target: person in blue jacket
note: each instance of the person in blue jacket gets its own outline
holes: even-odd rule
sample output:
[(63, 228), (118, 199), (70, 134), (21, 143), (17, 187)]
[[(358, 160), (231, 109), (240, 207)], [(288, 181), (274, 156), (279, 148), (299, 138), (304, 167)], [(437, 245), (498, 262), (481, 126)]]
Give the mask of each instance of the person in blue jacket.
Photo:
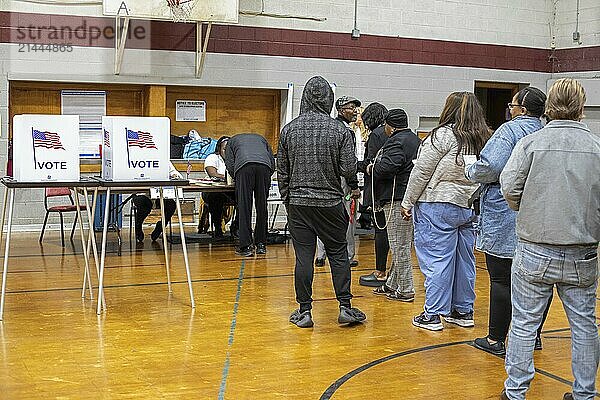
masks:
[[(505, 342), (511, 320), (511, 271), (512, 259), (516, 249), (517, 238), (515, 228), (516, 212), (510, 209), (501, 192), (499, 178), (517, 142), (524, 137), (542, 128), (542, 122), (540, 118), (544, 112), (546, 95), (536, 87), (527, 87), (517, 93), (508, 105), (512, 119), (499, 127), (483, 148), (477, 161), (466, 169), (467, 179), (481, 184), (479, 230), (475, 248), (485, 253), (486, 264), (490, 277), (489, 327), (487, 336), (475, 339), (474, 345), (479, 349), (501, 356), (505, 355)], [(536, 348), (541, 349), (540, 327), (536, 341)]]

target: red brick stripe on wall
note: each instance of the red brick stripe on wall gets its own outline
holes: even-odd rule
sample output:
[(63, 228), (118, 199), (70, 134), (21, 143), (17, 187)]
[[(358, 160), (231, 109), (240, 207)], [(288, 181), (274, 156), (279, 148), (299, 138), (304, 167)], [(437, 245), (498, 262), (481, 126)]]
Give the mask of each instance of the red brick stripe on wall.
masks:
[[(341, 33), (214, 24), (209, 42), (208, 52), (221, 53), (332, 59), (417, 64), (542, 72), (567, 72), (600, 70), (600, 46), (552, 51), (544, 49), (435, 40), (368, 35), (363, 35), (358, 39), (352, 39), (349, 33)], [(69, 27), (73, 29), (83, 26), (87, 34), (69, 38), (68, 42), (74, 46), (95, 47), (114, 47), (114, 40), (110, 34), (114, 31), (115, 20), (111, 18), (0, 12), (0, 43), (24, 43), (53, 44), (60, 43), (57, 38), (50, 40), (52, 27)], [(179, 51), (194, 51), (196, 44), (195, 25), (160, 21), (148, 21), (132, 20), (130, 35), (136, 27), (139, 33), (144, 32), (143, 39), (130, 38), (127, 42), (127, 48)], [(103, 33), (96, 38), (97, 31)]]

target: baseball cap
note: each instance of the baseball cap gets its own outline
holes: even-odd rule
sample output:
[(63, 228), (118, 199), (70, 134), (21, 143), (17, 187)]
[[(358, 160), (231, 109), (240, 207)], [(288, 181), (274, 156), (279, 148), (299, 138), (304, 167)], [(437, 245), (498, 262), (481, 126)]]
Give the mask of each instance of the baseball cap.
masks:
[(357, 99), (353, 97), (349, 96), (343, 96), (339, 98), (338, 98), (336, 102), (336, 109), (338, 110), (342, 108), (344, 106), (350, 103), (354, 103), (357, 107), (361, 107), (361, 102)]

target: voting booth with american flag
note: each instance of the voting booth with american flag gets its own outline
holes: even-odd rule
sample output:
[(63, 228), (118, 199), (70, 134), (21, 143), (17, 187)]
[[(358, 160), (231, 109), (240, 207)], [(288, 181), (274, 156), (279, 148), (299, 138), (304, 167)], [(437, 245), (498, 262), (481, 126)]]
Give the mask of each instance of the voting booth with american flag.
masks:
[(169, 180), (169, 148), (170, 120), (166, 117), (102, 117), (103, 130), (102, 177), (107, 180), (119, 181), (140, 180)]
[(79, 150), (79, 117), (72, 115), (45, 115), (25, 114), (14, 116), (13, 121), (14, 180), (21, 182), (45, 182), (78, 181), (80, 177)]

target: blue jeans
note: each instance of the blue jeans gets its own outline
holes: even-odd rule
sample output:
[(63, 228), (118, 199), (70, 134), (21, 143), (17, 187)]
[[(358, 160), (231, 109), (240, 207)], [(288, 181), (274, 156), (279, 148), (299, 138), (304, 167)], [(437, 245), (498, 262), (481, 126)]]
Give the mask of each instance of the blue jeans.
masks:
[(597, 246), (561, 246), (538, 244), (519, 241), (512, 266), (512, 323), (508, 339), (508, 346), (505, 364), (508, 378), (505, 382), (506, 395), (512, 400), (525, 400), (525, 395), (534, 376), (533, 350), (537, 330), (542, 320), (544, 310), (555, 285), (562, 302), (571, 328), (572, 344), (572, 370), (575, 380), (573, 386), (574, 400), (594, 399), (596, 375), (599, 361), (600, 345), (595, 315), (598, 269)]
[(432, 203), (418, 202), (413, 209), (415, 250), (419, 263), (420, 268), (425, 277), (425, 303), (424, 310), (427, 316), (442, 315), (449, 315), (453, 309), (462, 313), (472, 313), (475, 299), (475, 259), (474, 254), (475, 232), (474, 223), (476, 216), (472, 209), (464, 208), (448, 203)]

